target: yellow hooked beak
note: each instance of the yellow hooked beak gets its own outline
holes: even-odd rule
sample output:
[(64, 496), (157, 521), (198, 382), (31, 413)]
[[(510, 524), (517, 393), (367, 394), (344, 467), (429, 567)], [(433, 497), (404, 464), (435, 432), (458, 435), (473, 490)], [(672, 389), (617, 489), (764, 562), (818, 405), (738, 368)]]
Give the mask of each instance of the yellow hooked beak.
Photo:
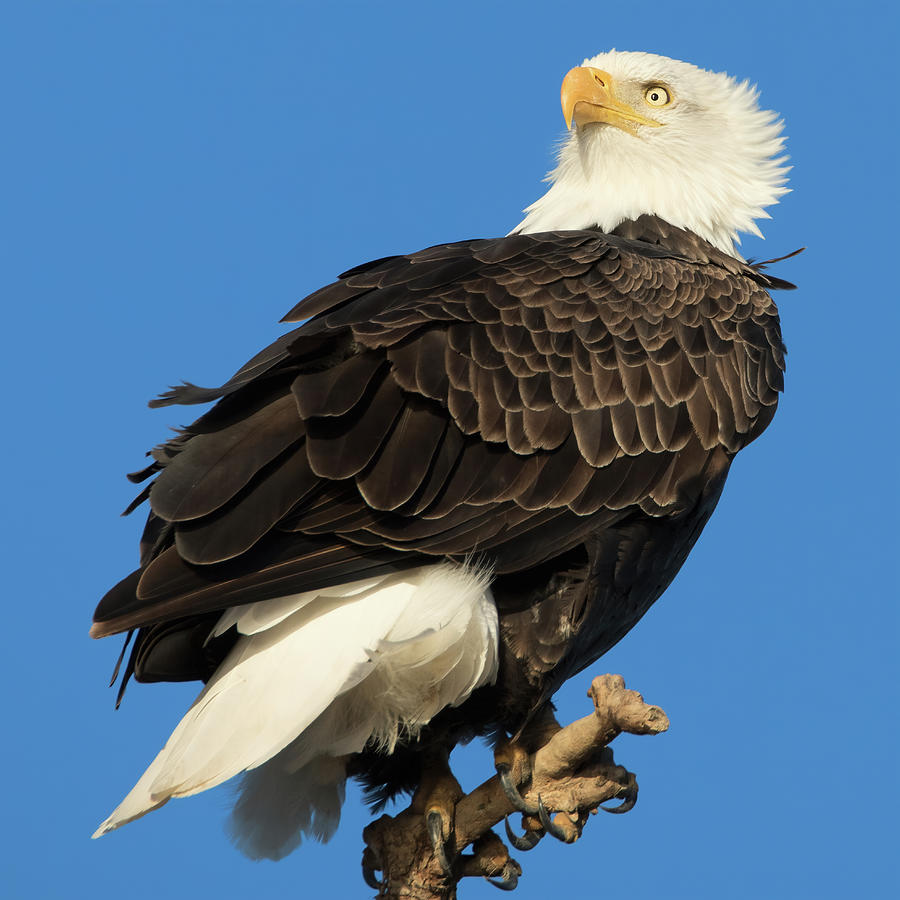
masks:
[(573, 120), (578, 127), (591, 123), (603, 123), (613, 125), (632, 134), (637, 134), (637, 125), (660, 127), (662, 123), (650, 119), (635, 111), (632, 107), (616, 98), (614, 80), (608, 72), (590, 67), (576, 67), (569, 71), (562, 82), (561, 91), (561, 104), (567, 127), (571, 130)]

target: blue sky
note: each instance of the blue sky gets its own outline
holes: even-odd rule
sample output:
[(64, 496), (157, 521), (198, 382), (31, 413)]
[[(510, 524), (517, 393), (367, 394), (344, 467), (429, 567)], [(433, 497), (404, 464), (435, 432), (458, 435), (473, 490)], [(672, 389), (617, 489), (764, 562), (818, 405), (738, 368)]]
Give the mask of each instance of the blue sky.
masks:
[[(86, 634), (95, 600), (135, 564), (140, 517), (117, 518), (134, 490), (123, 478), (187, 411), (147, 411), (145, 401), (180, 378), (216, 384), (282, 331), (277, 321), (300, 297), (360, 261), (448, 240), (506, 233), (537, 194), (563, 129), (557, 91), (567, 68), (610, 46), (663, 53), (759, 82), (765, 104), (785, 118), (794, 188), (763, 226), (767, 241), (746, 240), (747, 256), (777, 256), (807, 244), (808, 251), (776, 268), (801, 289), (778, 297), (789, 351), (787, 391), (774, 425), (736, 463), (719, 509), (675, 584), (638, 627), (592, 671), (617, 671), (673, 720), (668, 735), (616, 742), (616, 758), (639, 776), (642, 800), (629, 816), (595, 818), (574, 848), (550, 843), (519, 857), (525, 870), (518, 896), (535, 897), (564, 886), (569, 895), (714, 898), (888, 897), (896, 892), (898, 553), (896, 188), (895, 15), (885, 3), (702, 4), (496, 3), (319, 5), (282, 2), (31, 2), (4, 4), (0, 17), (0, 77), (4, 85), (0, 270), (3, 286), (5, 645), (0, 661), (5, 696), (3, 894), (14, 898), (259, 896), (367, 896), (358, 872), (365, 812), (352, 791), (341, 830), (330, 846), (307, 845), (281, 864), (251, 864), (230, 847), (222, 829), (228, 789), (174, 804), (97, 843), (87, 838), (153, 757), (195, 691), (192, 685), (132, 686), (118, 713), (107, 685), (119, 641), (91, 642)], [(459, 755), (459, 771), (469, 787), (490, 774), (490, 753), (479, 743)], [(564, 721), (587, 713), (587, 672), (557, 695)], [(475, 881), (461, 885), (462, 898), (494, 897), (493, 888)]]

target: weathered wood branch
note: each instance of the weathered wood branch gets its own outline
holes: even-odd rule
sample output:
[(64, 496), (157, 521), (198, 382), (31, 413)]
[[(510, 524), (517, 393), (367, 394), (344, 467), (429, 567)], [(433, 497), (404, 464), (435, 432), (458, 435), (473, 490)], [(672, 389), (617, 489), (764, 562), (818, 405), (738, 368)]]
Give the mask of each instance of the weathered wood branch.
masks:
[[(631, 808), (636, 798), (637, 784), (633, 775), (615, 762), (608, 745), (619, 733), (656, 734), (665, 731), (670, 723), (661, 708), (646, 704), (638, 692), (626, 689), (621, 675), (596, 676), (588, 693), (594, 704), (593, 713), (554, 732), (548, 729), (546, 742), (532, 756), (519, 755), (511, 774), (527, 806), (537, 807), (539, 799), (546, 809), (556, 811), (552, 821), (563, 840), (576, 841), (589, 815), (604, 803), (617, 798), (623, 799), (621, 812)], [(458, 881), (471, 874), (495, 877), (513, 885), (521, 870), (492, 828), (516, 810), (496, 775), (460, 799), (455, 807), (453, 836), (446, 849), (451, 869), (446, 873), (430, 839), (421, 810), (408, 809), (393, 817), (385, 815), (368, 826), (363, 834), (367, 846), (363, 858), (364, 870), (383, 872), (380, 884), (368, 879), (381, 898), (412, 900), (454, 900)], [(523, 827), (537, 837), (545, 830), (537, 816), (523, 815)], [(472, 853), (463, 853), (471, 845)]]

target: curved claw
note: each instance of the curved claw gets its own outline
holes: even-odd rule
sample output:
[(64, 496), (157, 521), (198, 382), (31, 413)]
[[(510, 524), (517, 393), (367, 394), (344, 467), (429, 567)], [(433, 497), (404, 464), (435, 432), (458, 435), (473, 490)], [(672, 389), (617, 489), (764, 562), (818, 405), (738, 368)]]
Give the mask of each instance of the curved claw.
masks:
[(539, 833), (534, 831), (527, 831), (521, 836), (516, 835), (509, 824), (508, 817), (504, 816), (504, 820), (507, 837), (515, 848), (524, 852), (529, 851), (537, 845), (543, 836)]
[(443, 818), (439, 812), (433, 810), (426, 813), (426, 826), (435, 856), (444, 872), (448, 877), (452, 877), (453, 873), (451, 864), (447, 856), (443, 834)]
[(380, 893), (383, 885), (383, 883), (375, 874), (375, 869), (372, 868), (363, 863), (362, 868), (363, 879), (368, 886)]
[(608, 813), (613, 814), (623, 814), (629, 812), (636, 804), (638, 797), (638, 793), (636, 787), (633, 789), (629, 789), (622, 799), (622, 802), (618, 805), (613, 807), (609, 807), (601, 805), (599, 808)]
[(496, 768), (497, 774), (502, 788), (507, 798), (515, 810), (527, 815), (534, 816), (538, 814), (538, 807), (530, 804), (524, 799), (513, 781), (510, 767), (505, 764), (499, 764)]
[(563, 842), (569, 843), (570, 839), (566, 832), (552, 821), (542, 800), (539, 795), (538, 800), (538, 809), (537, 811), (538, 817), (546, 833)]
[(510, 859), (504, 868), (501, 879), (496, 879), (484, 876), (485, 880), (494, 887), (504, 891), (512, 891), (516, 889), (521, 871), (517, 863)]

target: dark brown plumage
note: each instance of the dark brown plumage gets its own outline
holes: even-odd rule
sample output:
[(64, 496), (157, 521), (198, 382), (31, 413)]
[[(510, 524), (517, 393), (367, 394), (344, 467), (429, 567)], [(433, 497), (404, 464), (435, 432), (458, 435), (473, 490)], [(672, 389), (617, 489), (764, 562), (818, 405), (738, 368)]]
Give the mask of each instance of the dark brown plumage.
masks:
[(734, 454), (764, 431), (775, 411), (785, 361), (778, 316), (766, 288), (791, 286), (647, 215), (607, 235), (591, 230), (514, 236), (444, 245), (359, 266), (297, 304), (284, 321), (309, 320), (265, 349), (219, 389), (175, 388), (154, 404), (218, 402), (210, 411), (152, 454), (154, 462), (134, 480), (154, 476), (140, 569), (112, 589), (96, 608), (94, 636), (138, 629), (128, 668), (140, 681), (207, 677), (220, 659), (228, 638), (203, 643), (224, 608), (442, 559), (477, 556), (493, 567), (503, 649), (498, 682), (451, 715), (474, 731), (517, 730), (565, 679), (603, 654), (633, 626), (673, 579), (714, 508)]

